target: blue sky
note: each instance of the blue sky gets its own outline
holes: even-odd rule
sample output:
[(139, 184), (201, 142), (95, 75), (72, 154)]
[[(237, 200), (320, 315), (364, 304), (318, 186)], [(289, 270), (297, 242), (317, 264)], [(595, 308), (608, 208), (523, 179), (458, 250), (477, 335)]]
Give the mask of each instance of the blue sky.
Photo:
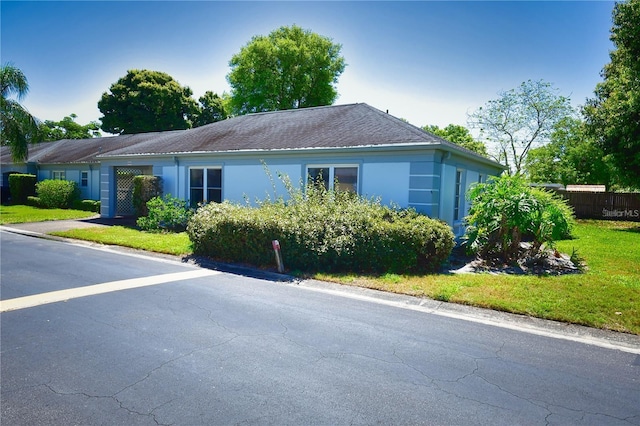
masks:
[(342, 45), (342, 53), (348, 65), (339, 80), (337, 104), (364, 102), (420, 126), (428, 124), (446, 125), (450, 123), (466, 125), (466, 115), (497, 96), (498, 91), (514, 88), (524, 81), (541, 79), (551, 83), (576, 106), (582, 105), (600, 80), (600, 70), (609, 61), (612, 2), (586, 1), (487, 2), (483, 1), (341, 2), (337, 1), (317, 2), (118, 1), (106, 2), (80, 1), (4, 1), (0, 2), (1, 22), (1, 62), (11, 62), (23, 71), (29, 80), (30, 91), (23, 103), (32, 114), (43, 120), (59, 120), (72, 113), (79, 115), (77, 121), (83, 124), (101, 117), (96, 105), (102, 94), (131, 68), (164, 71), (193, 90), (195, 99), (208, 90), (220, 93), (230, 90), (226, 78), (229, 59), (256, 35), (265, 35), (281, 26), (295, 24), (323, 35)]

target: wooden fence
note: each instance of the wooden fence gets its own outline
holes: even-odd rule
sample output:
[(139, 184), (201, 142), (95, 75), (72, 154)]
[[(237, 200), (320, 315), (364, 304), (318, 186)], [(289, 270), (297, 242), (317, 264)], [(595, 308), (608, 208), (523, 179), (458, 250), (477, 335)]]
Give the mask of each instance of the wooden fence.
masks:
[(559, 190), (558, 193), (564, 197), (573, 208), (577, 218), (584, 218), (609, 220), (640, 221), (640, 193), (623, 193), (601, 192), (570, 192)]

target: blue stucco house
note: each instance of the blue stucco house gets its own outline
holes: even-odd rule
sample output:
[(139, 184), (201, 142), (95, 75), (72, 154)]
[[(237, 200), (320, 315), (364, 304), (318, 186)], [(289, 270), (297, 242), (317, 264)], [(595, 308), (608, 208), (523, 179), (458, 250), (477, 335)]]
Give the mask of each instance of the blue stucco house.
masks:
[[(327, 185), (334, 185), (336, 178), (341, 188), (403, 207), (412, 207), (428, 216), (449, 222), (457, 236), (463, 233), (463, 219), (469, 207), (464, 195), (472, 183), (485, 181), (487, 176), (500, 174), (505, 168), (498, 163), (420, 129), (366, 104), (361, 103), (250, 114), (233, 118), (192, 129), (76, 140), (63, 140), (30, 146), (28, 161), (23, 164), (13, 164), (7, 147), (2, 147), (1, 158), (3, 177), (12, 171), (35, 173), (39, 179), (65, 179), (77, 181), (85, 199), (101, 200), (101, 216), (112, 217), (132, 214), (132, 181), (134, 175), (147, 174), (162, 177), (163, 191), (193, 203), (229, 201), (241, 202), (274, 196), (273, 181), (265, 171), (265, 163), (272, 174), (287, 174), (292, 182), (302, 182), (309, 177), (322, 176)], [(287, 195), (282, 183), (275, 179), (277, 195)]]

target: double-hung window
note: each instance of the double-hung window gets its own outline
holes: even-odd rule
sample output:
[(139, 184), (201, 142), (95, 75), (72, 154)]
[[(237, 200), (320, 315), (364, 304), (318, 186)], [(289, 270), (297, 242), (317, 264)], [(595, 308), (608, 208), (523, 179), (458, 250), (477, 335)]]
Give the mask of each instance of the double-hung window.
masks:
[(195, 208), (199, 203), (216, 202), (220, 203), (222, 200), (222, 168), (206, 167), (204, 168), (191, 168), (189, 173), (190, 205)]
[(327, 189), (333, 189), (337, 191), (348, 191), (358, 193), (358, 165), (311, 165), (307, 167), (308, 184), (321, 184)]
[(52, 171), (52, 179), (55, 180), (64, 180), (66, 179), (66, 175), (64, 170), (60, 171)]
[(81, 171), (80, 176), (80, 186), (83, 187), (87, 187), (88, 185), (88, 171)]

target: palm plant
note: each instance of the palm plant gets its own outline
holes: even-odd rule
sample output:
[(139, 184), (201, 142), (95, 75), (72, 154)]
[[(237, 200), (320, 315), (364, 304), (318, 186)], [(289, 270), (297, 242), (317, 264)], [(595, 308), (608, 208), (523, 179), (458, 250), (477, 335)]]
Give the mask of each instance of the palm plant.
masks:
[(40, 141), (39, 122), (19, 102), (28, 92), (28, 82), (22, 71), (10, 63), (5, 63), (0, 68), (0, 144), (10, 146), (13, 162), (26, 161), (28, 154), (28, 143)]

